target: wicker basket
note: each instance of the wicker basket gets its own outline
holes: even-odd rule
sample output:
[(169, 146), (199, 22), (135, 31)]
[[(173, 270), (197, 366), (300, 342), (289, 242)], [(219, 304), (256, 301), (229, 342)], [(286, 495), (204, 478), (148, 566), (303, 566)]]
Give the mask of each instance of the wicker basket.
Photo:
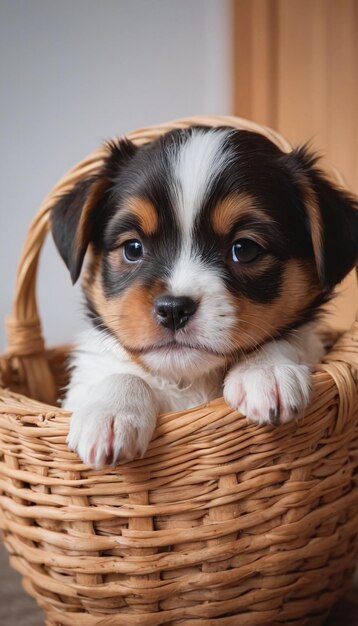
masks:
[[(249, 424), (220, 399), (189, 411), (162, 416), (146, 457), (115, 469), (95, 471), (83, 465), (66, 447), (69, 413), (54, 407), (57, 390), (64, 384), (66, 347), (45, 350), (35, 298), (36, 273), (40, 250), (48, 230), (49, 208), (57, 194), (62, 193), (81, 177), (97, 171), (105, 154), (102, 147), (72, 170), (48, 196), (30, 228), (18, 273), (13, 313), (7, 322), (9, 346), (0, 363), (4, 389), (0, 394), (0, 524), (12, 564), (23, 576), (24, 586), (45, 610), (47, 626), (153, 626), (161, 624), (237, 626), (322, 624), (331, 606), (345, 590), (357, 561), (358, 509), (358, 401), (357, 377), (354, 367), (358, 366), (358, 325), (343, 335), (313, 377), (314, 399), (303, 421), (273, 429)], [(285, 151), (291, 148), (277, 133), (240, 119), (197, 117), (138, 131), (127, 136), (140, 145), (173, 127), (183, 127), (196, 122), (253, 129), (269, 137)]]

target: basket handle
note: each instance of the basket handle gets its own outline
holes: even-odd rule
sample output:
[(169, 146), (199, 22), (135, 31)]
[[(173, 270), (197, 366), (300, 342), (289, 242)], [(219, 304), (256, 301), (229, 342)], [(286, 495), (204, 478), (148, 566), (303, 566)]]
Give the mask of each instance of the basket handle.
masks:
[[(46, 355), (36, 297), (36, 279), (40, 253), (49, 229), (50, 211), (56, 199), (71, 189), (73, 185), (82, 179), (98, 172), (102, 165), (106, 154), (106, 149), (103, 145), (74, 167), (62, 178), (44, 200), (28, 231), (17, 271), (12, 313), (6, 318), (7, 355), (21, 360), (26, 377), (30, 396), (53, 404), (56, 397), (55, 384)], [(286, 153), (292, 149), (290, 144), (278, 133), (270, 129), (241, 118), (229, 116), (194, 116), (131, 132), (125, 136), (139, 146), (155, 139), (169, 130), (176, 128), (183, 128), (196, 124), (211, 126), (231, 126), (235, 128), (254, 131), (266, 136)]]
[(11, 314), (5, 320), (7, 343), (6, 356), (12, 357), (14, 369), (21, 370), (22, 378), (25, 378), (30, 396), (45, 402), (54, 404), (56, 400), (56, 388), (46, 355), (41, 323), (38, 311), (36, 295), (36, 279), (40, 253), (49, 229), (50, 211), (57, 197), (69, 190), (81, 177), (96, 171), (101, 164), (104, 154), (103, 147), (95, 152), (68, 173), (54, 188), (44, 200), (28, 231), (16, 274), (15, 292)]

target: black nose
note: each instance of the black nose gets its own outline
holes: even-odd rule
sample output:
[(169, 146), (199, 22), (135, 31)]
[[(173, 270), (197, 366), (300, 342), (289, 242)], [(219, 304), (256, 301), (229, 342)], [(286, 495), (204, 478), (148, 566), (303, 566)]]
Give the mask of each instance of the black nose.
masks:
[(155, 316), (158, 322), (162, 325), (173, 330), (177, 330), (185, 326), (197, 309), (197, 305), (194, 300), (188, 297), (176, 297), (168, 295), (163, 295), (156, 299), (154, 306)]

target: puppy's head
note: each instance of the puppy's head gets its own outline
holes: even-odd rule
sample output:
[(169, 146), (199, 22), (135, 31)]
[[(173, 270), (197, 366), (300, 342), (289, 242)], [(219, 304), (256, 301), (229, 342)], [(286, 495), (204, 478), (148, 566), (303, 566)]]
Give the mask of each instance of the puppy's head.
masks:
[(256, 133), (225, 128), (195, 127), (173, 131), (139, 149), (127, 141), (110, 143), (102, 172), (78, 184), (52, 208), (52, 230), (56, 244), (75, 282), (78, 278), (87, 248), (92, 249), (84, 278), (84, 289), (93, 321), (113, 337), (134, 357), (154, 371), (189, 377), (224, 363), (309, 320), (333, 289), (356, 263), (358, 254), (358, 209), (356, 201), (347, 193), (334, 187), (316, 167), (315, 160), (304, 148), (285, 154), (267, 139)]

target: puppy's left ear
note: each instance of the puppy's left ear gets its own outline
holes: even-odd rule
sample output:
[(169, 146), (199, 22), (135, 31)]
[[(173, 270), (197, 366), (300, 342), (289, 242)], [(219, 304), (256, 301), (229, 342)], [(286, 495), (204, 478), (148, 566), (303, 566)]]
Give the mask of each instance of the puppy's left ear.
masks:
[(317, 157), (309, 153), (306, 146), (292, 151), (286, 157), (289, 168), (300, 188), (304, 203), (320, 282), (325, 289), (330, 290), (343, 279), (358, 262), (358, 199), (343, 189), (337, 187), (316, 167)]

